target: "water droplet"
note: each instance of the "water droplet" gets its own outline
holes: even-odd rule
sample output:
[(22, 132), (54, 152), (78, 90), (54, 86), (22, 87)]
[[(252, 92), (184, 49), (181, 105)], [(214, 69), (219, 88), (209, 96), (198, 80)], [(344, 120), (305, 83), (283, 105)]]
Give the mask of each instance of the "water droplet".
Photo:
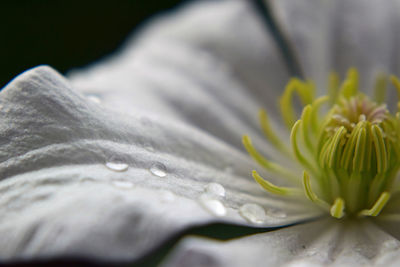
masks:
[(154, 175), (160, 177), (165, 177), (167, 174), (165, 165), (161, 163), (157, 162), (150, 167), (150, 172)]
[(225, 195), (225, 189), (221, 184), (215, 183), (208, 183), (205, 188), (205, 192), (210, 195), (218, 197), (224, 197)]
[(123, 189), (130, 189), (134, 187), (134, 185), (131, 181), (119, 179), (114, 179), (116, 180), (112, 180), (112, 183), (115, 187)]
[(266, 215), (265, 211), (260, 205), (251, 203), (247, 203), (240, 207), (239, 212), (242, 216), (243, 217), (250, 222), (257, 224), (263, 223), (266, 217)]
[(271, 217), (278, 218), (286, 218), (287, 216), (287, 215), (284, 211), (276, 209), (268, 209), (266, 215)]
[(125, 163), (122, 159), (115, 157), (111, 157), (108, 162), (105, 164), (107, 168), (114, 171), (123, 172), (127, 170), (129, 166), (129, 165)]
[(227, 212), (227, 211), (224, 205), (218, 200), (209, 198), (206, 196), (201, 196), (199, 200), (202, 206), (208, 211), (214, 215), (219, 216), (225, 216)]
[(99, 104), (101, 103), (101, 100), (99, 96), (97, 95), (96, 95), (90, 94), (92, 95), (87, 95), (87, 99), (94, 103)]
[(394, 250), (398, 248), (399, 248), (400, 244), (399, 245), (399, 241), (393, 239), (391, 240), (387, 240), (383, 243), (383, 247), (387, 250)]
[(160, 192), (160, 196), (161, 202), (168, 203), (172, 202), (174, 201), (176, 197), (175, 194), (170, 191), (166, 190), (161, 190)]

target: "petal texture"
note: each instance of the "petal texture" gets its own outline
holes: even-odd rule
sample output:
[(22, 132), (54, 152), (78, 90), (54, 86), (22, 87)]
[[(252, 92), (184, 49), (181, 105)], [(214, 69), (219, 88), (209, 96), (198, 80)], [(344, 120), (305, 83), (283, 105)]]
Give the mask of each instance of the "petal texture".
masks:
[(165, 262), (163, 266), (262, 266), (370, 266), (384, 264), (393, 264), (400, 249), (399, 241), (384, 232), (368, 221), (358, 222), (338, 222), (331, 219), (327, 219), (295, 226), (267, 233), (258, 234), (226, 242), (222, 242), (196, 237), (186, 238), (178, 245)]
[(362, 85), (368, 90), (373, 86), (377, 74), (381, 72), (399, 74), (399, 56), (397, 51), (399, 42), (399, 25), (400, 21), (398, 16), (399, 4), (398, 0), (374, 1), (365, 1), (361, 0), (351, 1), (342, 0), (338, 1), (321, 0), (302, 1), (284, 0), (282, 1), (270, 1), (278, 19), (293, 45), (302, 63), (307, 76), (317, 80), (319, 87), (325, 90), (327, 76), (330, 71), (337, 71), (343, 76), (349, 67), (357, 67), (361, 74)]
[[(134, 113), (139, 109), (172, 117), (207, 131), (216, 136), (237, 147), (242, 148), (240, 137), (245, 133), (261, 141), (256, 112), (261, 108), (267, 108), (271, 113), (275, 113), (277, 100), (288, 78), (288, 75), (273, 39), (265, 28), (249, 1), (227, 1), (198, 1), (177, 12), (160, 18), (146, 27), (129, 42), (121, 53), (84, 71), (70, 74), (73, 86), (86, 94), (98, 96), (104, 105), (128, 113)], [(266, 146), (264, 142), (260, 142), (261, 146)]]
[[(255, 167), (246, 154), (190, 126), (151, 116), (129, 116), (109, 111), (74, 92), (66, 80), (49, 67), (39, 67), (22, 74), (5, 87), (0, 94), (1, 115), (0, 132), (1, 139), (0, 154), (0, 212), (2, 219), (0, 223), (0, 257), (4, 259), (63, 256), (80, 256), (113, 259), (135, 259), (157, 247), (169, 238), (194, 225), (200, 225), (212, 222), (224, 222), (258, 227), (283, 225), (305, 219), (317, 214), (305, 204), (294, 200), (283, 202), (276, 198), (268, 197), (249, 176), (250, 170)], [(253, 203), (253, 209), (245, 211), (246, 217), (240, 207), (247, 203)], [(282, 209), (285, 213), (274, 217), (268, 210)], [(259, 208), (254, 211), (254, 203)]]

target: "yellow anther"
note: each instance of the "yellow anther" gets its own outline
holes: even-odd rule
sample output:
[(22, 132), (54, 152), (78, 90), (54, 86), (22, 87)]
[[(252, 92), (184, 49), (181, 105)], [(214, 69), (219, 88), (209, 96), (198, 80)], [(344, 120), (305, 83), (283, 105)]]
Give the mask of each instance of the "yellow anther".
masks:
[(312, 109), (311, 105), (306, 105), (308, 106), (304, 107), (303, 112), (301, 118), (302, 123), (301, 124), (302, 132), (302, 136), (306, 147), (311, 151), (313, 151), (313, 145), (310, 138), (310, 134), (311, 118), (311, 113)]
[(259, 118), (261, 126), (263, 132), (266, 137), (270, 142), (272, 144), (282, 153), (287, 155), (291, 155), (291, 154), (288, 148), (275, 133), (270, 124), (267, 113), (265, 110), (261, 109), (259, 112)]
[(301, 100), (304, 105), (310, 104), (314, 99), (314, 88), (313, 84), (303, 82), (296, 78), (292, 78), (287, 85), (283, 94), (280, 100), (280, 104), (281, 112), (283, 119), (289, 130), (292, 127), (296, 120), (296, 114), (292, 102), (293, 94), (295, 91), (299, 95)]
[(347, 77), (347, 78), (343, 83), (340, 89), (340, 96), (344, 97), (346, 99), (350, 99), (351, 97), (356, 95), (358, 91), (358, 73), (356, 69), (352, 68), (348, 70)]
[(334, 204), (331, 206), (330, 211), (331, 216), (335, 218), (340, 219), (345, 215), (344, 211), (345, 207), (345, 202), (342, 198), (338, 197), (337, 199), (336, 197)]
[(298, 188), (294, 188), (284, 187), (277, 186), (271, 183), (260, 176), (257, 172), (258, 171), (253, 170), (252, 175), (256, 182), (260, 185), (267, 191), (273, 194), (285, 196), (290, 195), (298, 195), (300, 194), (300, 190)]
[(387, 157), (385, 143), (383, 139), (383, 135), (382, 131), (378, 126), (374, 125), (372, 127), (372, 138), (374, 143), (376, 156), (377, 166), (377, 172), (379, 173), (383, 172), (387, 170)]
[(313, 130), (314, 134), (318, 134), (318, 123), (319, 125), (318, 116), (318, 112), (321, 106), (322, 105), (330, 100), (328, 96), (318, 97), (312, 104), (311, 117), (311, 129)]
[(358, 134), (356, 143), (354, 156), (353, 161), (353, 171), (357, 171), (359, 172), (363, 170), (364, 170), (364, 166), (365, 162), (364, 157), (365, 159), (366, 143), (366, 129), (362, 127), (358, 133)]
[(340, 87), (339, 81), (339, 77), (337, 73), (336, 72), (332, 72), (329, 74), (328, 91), (328, 97), (330, 101), (331, 106), (332, 105), (336, 102), (339, 92), (339, 85)]
[(377, 104), (380, 104), (384, 102), (386, 97), (387, 83), (387, 76), (384, 74), (379, 74), (376, 79), (374, 89), (374, 99)]
[(378, 216), (379, 214), (385, 206), (388, 201), (389, 201), (390, 197), (390, 193), (386, 192), (383, 192), (375, 203), (371, 209), (366, 209), (359, 212), (359, 216)]
[(264, 157), (256, 150), (252, 144), (251, 140), (248, 136), (244, 135), (242, 139), (243, 144), (250, 156), (259, 164), (269, 171), (280, 175), (290, 180), (294, 181), (297, 177), (294, 175), (289, 171), (285, 169), (279, 165), (275, 163), (271, 162)]
[(303, 189), (306, 196), (309, 200), (326, 210), (329, 210), (329, 204), (322, 200), (313, 192), (310, 181), (310, 177), (305, 170), (303, 173)]
[(341, 148), (343, 145), (343, 139), (344, 139), (347, 132), (346, 128), (342, 126), (336, 132), (332, 139), (332, 141), (330, 145), (329, 144), (330, 153), (326, 156), (330, 156), (327, 160), (328, 166), (331, 168), (335, 168), (339, 166), (338, 161), (340, 160), (341, 152)]
[(396, 76), (392, 75), (390, 76), (390, 80), (395, 87), (397, 91), (398, 99), (397, 105), (399, 112), (400, 110), (400, 81)]
[[(304, 171), (302, 182), (303, 186), (302, 195), (334, 217), (339, 219), (344, 217), (363, 216), (377, 216), (390, 198), (390, 194), (397, 191), (392, 188), (396, 181), (400, 167), (400, 100), (398, 106), (399, 110), (395, 115), (391, 114), (383, 103), (386, 95), (386, 78), (383, 74), (376, 79), (374, 101), (370, 100), (367, 96), (358, 91), (359, 84), (358, 71), (353, 68), (348, 71), (346, 79), (339, 88), (338, 77), (334, 72), (329, 78), (329, 94), (315, 99), (313, 84), (295, 78), (290, 80), (280, 100), (280, 105), (283, 121), (290, 130), (290, 147), (286, 147), (280, 139), (280, 134), (272, 130), (266, 111), (260, 111), (260, 121), (264, 134), (273, 146), (287, 156), (289, 160), (295, 160)], [(266, 159), (254, 148), (249, 137), (243, 136), (243, 143), (249, 154), (268, 171), (285, 177), (296, 178), (288, 169)], [(299, 192), (294, 188), (277, 186), (262, 178), (257, 172), (253, 170), (253, 177), (266, 191), (279, 195), (295, 195)], [(301, 114), (296, 114), (292, 101), (294, 93), (298, 95), (304, 107)], [(390, 79), (396, 88), (400, 97), (400, 80), (392, 75)], [(321, 105), (330, 102), (329, 110), (320, 109)], [(292, 150), (286, 153), (288, 149)]]

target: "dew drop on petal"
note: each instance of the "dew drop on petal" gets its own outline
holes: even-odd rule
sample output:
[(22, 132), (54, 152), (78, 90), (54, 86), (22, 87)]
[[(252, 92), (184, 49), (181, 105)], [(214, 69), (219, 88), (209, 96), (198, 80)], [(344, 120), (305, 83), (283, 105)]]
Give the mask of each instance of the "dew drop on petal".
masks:
[(159, 177), (165, 177), (167, 174), (166, 168), (164, 164), (157, 162), (156, 162), (149, 169), (152, 174)]
[(165, 203), (169, 203), (174, 201), (176, 199), (176, 195), (170, 191), (166, 190), (161, 190), (159, 195), (161, 200), (161, 202)]
[(202, 196), (199, 200), (201, 205), (208, 211), (214, 215), (217, 216), (225, 216), (227, 212), (226, 208), (225, 207), (222, 203), (221, 201)]
[(124, 162), (123, 160), (116, 157), (112, 157), (106, 162), (105, 166), (111, 170), (119, 172), (123, 172), (127, 170), (129, 166), (129, 165)]
[(287, 216), (287, 215), (284, 211), (277, 209), (268, 209), (266, 213), (266, 215), (271, 217), (278, 218), (286, 218)]
[(212, 196), (219, 197), (224, 197), (225, 195), (225, 189), (221, 184), (217, 183), (210, 183), (206, 185), (205, 190), (206, 193)]
[(128, 165), (125, 163), (119, 163), (111, 162), (107, 162), (106, 165), (106, 167), (114, 171), (122, 172), (127, 170), (128, 169)]
[(120, 179), (114, 179), (116, 180), (112, 180), (112, 185), (113, 185), (118, 188), (123, 189), (130, 189), (134, 187), (134, 185), (131, 181)]
[(239, 212), (243, 218), (244, 218), (250, 222), (257, 224), (263, 223), (266, 219), (266, 215), (265, 211), (260, 205), (251, 203), (246, 203), (248, 204), (245, 204), (239, 208)]

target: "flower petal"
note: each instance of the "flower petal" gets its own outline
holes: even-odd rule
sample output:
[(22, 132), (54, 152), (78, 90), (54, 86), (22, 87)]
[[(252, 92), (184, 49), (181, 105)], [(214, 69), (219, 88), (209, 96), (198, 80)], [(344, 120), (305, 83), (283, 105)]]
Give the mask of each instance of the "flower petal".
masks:
[(99, 96), (103, 104), (111, 108), (130, 113), (134, 113), (139, 109), (177, 118), (207, 131), (242, 149), (241, 136), (246, 133), (260, 140), (260, 132), (256, 114), (260, 108), (268, 108), (268, 112), (275, 113), (278, 98), (288, 78), (288, 73), (273, 40), (257, 15), (252, 5), (247, 1), (229, 1), (198, 1), (175, 13), (161, 17), (132, 39), (122, 53), (104, 62), (97, 64), (85, 71), (70, 74), (73, 86), (85, 93)]
[[(0, 137), (0, 190), (2, 197), (0, 201), (0, 255), (3, 259), (18, 258), (65, 256), (81, 256), (112, 259), (136, 259), (192, 225), (200, 225), (212, 222), (225, 222), (259, 227), (266, 226), (284, 225), (314, 216), (316, 212), (296, 200), (283, 202), (276, 198), (268, 197), (248, 175), (254, 166), (247, 155), (194, 128), (168, 120), (145, 116), (129, 116), (109, 111), (77, 94), (72, 90), (66, 80), (49, 67), (39, 67), (22, 74), (5, 87), (0, 94)], [(248, 223), (240, 214), (239, 209), (242, 204), (251, 202), (259, 205), (261, 209), (282, 208), (286, 213), (278, 218), (264, 216), (255, 224)], [(209, 186), (211, 182), (221, 184)]]
[(281, 1), (270, 1), (281, 24), (287, 33), (295, 48), (308, 77), (317, 80), (319, 87), (325, 89), (328, 72), (337, 71), (343, 76), (349, 67), (357, 67), (361, 74), (361, 79), (365, 88), (370, 89), (375, 81), (376, 75), (380, 72), (399, 74), (398, 63), (398, 37), (400, 21), (398, 17), (399, 1), (391, 0), (381, 2), (360, 0), (352, 1), (341, 0), (337, 1), (323, 0), (310, 1), (285, 0)]
[(270, 232), (258, 234), (225, 242), (221, 242), (197, 237), (189, 237), (182, 240), (166, 260), (163, 266), (197, 266), (200, 262), (207, 266), (328, 266), (370, 266), (375, 263), (390, 262), (393, 258), (393, 254), (398, 253), (400, 249), (400, 242), (379, 229), (368, 221), (358, 222), (339, 222), (327, 219), (310, 223), (295, 226)]

